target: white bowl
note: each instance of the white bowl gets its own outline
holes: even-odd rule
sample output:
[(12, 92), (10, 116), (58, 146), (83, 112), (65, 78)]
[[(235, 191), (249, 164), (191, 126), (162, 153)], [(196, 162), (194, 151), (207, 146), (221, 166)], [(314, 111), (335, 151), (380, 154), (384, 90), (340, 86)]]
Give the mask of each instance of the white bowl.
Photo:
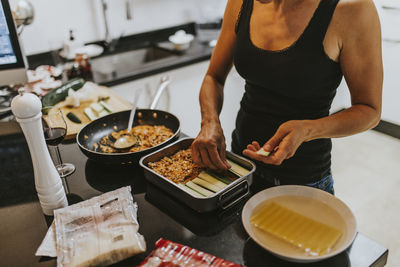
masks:
[(172, 35), (169, 37), (169, 41), (173, 44), (175, 49), (179, 51), (181, 51), (185, 50), (189, 48), (192, 41), (193, 41), (194, 37), (192, 34), (188, 34), (180, 35), (174, 34), (176, 35)]
[[(256, 243), (271, 253), (282, 259), (299, 263), (306, 263), (318, 261), (326, 259), (336, 255), (347, 249), (352, 243), (356, 235), (356, 220), (354, 215), (348, 206), (343, 202), (334, 196), (324, 191), (310, 187), (293, 185), (287, 185), (269, 188), (258, 193), (248, 200), (243, 209), (242, 214), (242, 220), (245, 230)], [(330, 251), (326, 254), (318, 256), (313, 256), (307, 255), (299, 249), (292, 245), (276, 238), (251, 225), (250, 218), (254, 209), (263, 202), (270, 199), (283, 196), (286, 196), (284, 205), (289, 208), (303, 215), (336, 228), (342, 232), (342, 235)], [(314, 204), (309, 206), (307, 201)]]
[(60, 51), (59, 55), (64, 58), (69, 59), (74, 59), (77, 53), (78, 54), (79, 53), (88, 55), (88, 57), (93, 57), (101, 55), (103, 53), (104, 49), (102, 46), (94, 44), (89, 44), (91, 45), (86, 45), (75, 49), (68, 54), (63, 50)]

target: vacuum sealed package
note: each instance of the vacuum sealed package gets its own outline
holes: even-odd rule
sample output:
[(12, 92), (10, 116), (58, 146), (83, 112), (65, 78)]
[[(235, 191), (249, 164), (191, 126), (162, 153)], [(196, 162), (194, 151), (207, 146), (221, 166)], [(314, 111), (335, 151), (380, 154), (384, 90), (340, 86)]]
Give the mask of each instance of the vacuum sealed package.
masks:
[[(65, 208), (56, 210), (54, 214), (56, 244), (57, 266), (106, 266), (122, 260), (145, 251), (146, 247), (144, 237), (138, 233), (139, 225), (137, 219), (137, 208), (133, 201), (130, 187), (124, 187)], [(53, 247), (45, 244), (46, 238), (38, 250), (39, 252), (43, 246), (49, 248)], [(46, 236), (51, 236), (52, 227), (51, 226)], [(48, 248), (45, 253), (54, 254)], [(55, 239), (48, 238), (48, 242)]]
[(45, 237), (35, 254), (37, 256), (42, 256), (55, 257), (57, 256), (56, 241), (56, 236), (55, 225), (54, 221), (53, 221), (47, 232)]
[(222, 259), (195, 249), (167, 240), (160, 238), (155, 244), (155, 249), (151, 253), (138, 267), (160, 267), (164, 266), (185, 267), (190, 267), (194, 266), (199, 267), (241, 267), (243, 266)]

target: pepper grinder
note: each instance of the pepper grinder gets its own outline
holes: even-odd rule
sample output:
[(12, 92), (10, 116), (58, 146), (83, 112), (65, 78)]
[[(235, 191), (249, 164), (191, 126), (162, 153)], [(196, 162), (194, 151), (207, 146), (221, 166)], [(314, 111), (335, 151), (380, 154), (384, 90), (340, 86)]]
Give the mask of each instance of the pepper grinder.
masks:
[(53, 211), (56, 209), (68, 206), (66, 195), (59, 175), (52, 161), (45, 142), (41, 119), (42, 115), (41, 111), (42, 107), (41, 101), (36, 95), (29, 93), (25, 93), (23, 88), (21, 88), (18, 95), (12, 100), (11, 107), (13, 113), (21, 127), (29, 147), (34, 170), (35, 185), (39, 200), (44, 214), (46, 215), (53, 216)]

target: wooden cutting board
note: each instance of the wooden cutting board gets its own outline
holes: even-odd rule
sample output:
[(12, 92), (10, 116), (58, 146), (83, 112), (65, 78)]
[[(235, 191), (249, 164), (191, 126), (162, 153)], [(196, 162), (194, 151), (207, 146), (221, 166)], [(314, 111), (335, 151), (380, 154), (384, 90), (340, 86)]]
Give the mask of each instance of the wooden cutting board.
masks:
[[(54, 107), (60, 108), (64, 116), (67, 126), (67, 132), (65, 140), (69, 140), (75, 138), (80, 129), (90, 122), (89, 118), (84, 114), (84, 109), (88, 107), (93, 101), (82, 102), (79, 107), (69, 107), (65, 106), (65, 101), (57, 103)], [(108, 88), (103, 86), (97, 86), (96, 92), (97, 96), (95, 98), (100, 96), (105, 97), (109, 97), (105, 102), (110, 106), (113, 112), (117, 112), (131, 109), (132, 105), (114, 92)], [(69, 112), (73, 112), (82, 122), (81, 124), (76, 124), (78, 123), (73, 122), (66, 116)], [(51, 113), (53, 109), (48, 112)]]

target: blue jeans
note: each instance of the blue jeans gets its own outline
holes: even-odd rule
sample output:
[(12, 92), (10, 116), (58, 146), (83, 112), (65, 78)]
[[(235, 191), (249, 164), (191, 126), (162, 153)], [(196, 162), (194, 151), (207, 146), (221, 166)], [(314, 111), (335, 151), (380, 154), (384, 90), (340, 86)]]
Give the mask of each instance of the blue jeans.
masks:
[[(296, 183), (281, 183), (280, 179), (272, 177), (264, 172), (259, 170), (257, 171), (254, 174), (253, 183), (254, 193), (269, 187), (278, 186), (282, 184), (298, 184)], [(302, 184), (305, 186), (313, 187), (327, 192), (333, 195), (334, 195), (334, 181), (331, 173), (329, 170), (329, 172), (326, 176), (319, 180), (315, 182), (306, 184)]]
[(320, 189), (334, 195), (334, 181), (331, 173), (329, 173), (329, 174), (320, 180), (316, 182), (304, 185), (308, 186)]

